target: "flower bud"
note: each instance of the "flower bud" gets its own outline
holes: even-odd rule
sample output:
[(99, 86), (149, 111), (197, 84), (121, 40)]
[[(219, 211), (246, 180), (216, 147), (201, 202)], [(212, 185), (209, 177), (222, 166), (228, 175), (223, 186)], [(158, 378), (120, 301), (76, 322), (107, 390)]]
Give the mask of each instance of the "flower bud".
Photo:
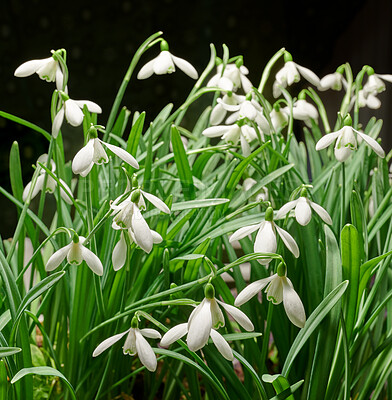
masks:
[(138, 328), (138, 319), (136, 315), (134, 315), (131, 321), (131, 328), (135, 329)]
[(277, 275), (280, 277), (286, 276), (286, 266), (282, 263), (280, 263), (277, 268)]
[(265, 221), (271, 221), (269, 222), (273, 221), (273, 211), (274, 211), (272, 207), (268, 207), (265, 213)]

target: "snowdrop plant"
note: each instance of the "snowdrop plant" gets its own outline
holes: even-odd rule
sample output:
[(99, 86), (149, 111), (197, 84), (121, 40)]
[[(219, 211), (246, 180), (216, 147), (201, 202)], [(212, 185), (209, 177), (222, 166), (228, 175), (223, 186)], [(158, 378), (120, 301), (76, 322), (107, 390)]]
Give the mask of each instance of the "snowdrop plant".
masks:
[[(10, 183), (0, 193), (16, 208), (18, 219), (13, 233), (3, 237), (0, 248), (0, 391), (8, 400), (120, 398), (124, 394), (139, 399), (141, 387), (148, 388), (148, 397), (166, 400), (183, 398), (264, 399), (288, 396), (313, 399), (392, 399), (390, 314), (392, 287), (389, 277), (392, 246), (390, 159), (383, 137), (382, 121), (363, 112), (362, 104), (370, 109), (383, 106), (380, 92), (388, 89), (389, 75), (378, 75), (367, 65), (357, 72), (346, 62), (320, 80), (310, 69), (294, 63), (291, 54), (282, 47), (261, 69), (250, 72), (243, 64), (243, 55), (232, 56), (224, 44), (222, 54), (211, 44), (211, 55), (200, 75), (188, 62), (173, 56), (159, 31), (141, 43), (129, 65), (107, 118), (96, 103), (70, 99), (66, 51), (57, 49), (48, 59), (30, 61), (16, 69), (15, 76), (37, 75), (45, 80), (56, 81), (52, 98), (47, 100), (48, 120), (54, 121), (49, 132), (24, 118), (0, 111), (0, 117), (19, 124), (27, 135), (41, 135), (47, 142), (46, 156), (39, 159), (31, 178), (22, 166), (21, 155), (26, 153), (24, 144), (12, 143), (9, 160)], [(173, 72), (178, 68), (197, 80), (183, 104), (175, 106), (169, 97), (157, 116), (148, 108), (142, 112), (130, 112), (136, 105), (122, 102), (135, 79)], [(85, 145), (71, 151), (62, 140), (69, 135)], [(324, 102), (326, 89), (337, 90), (338, 103)], [(60, 132), (64, 118), (76, 129)], [(136, 356), (131, 358), (116, 350), (116, 343), (123, 340), (123, 353)], [(151, 60), (143, 68), (139, 63), (145, 58)], [(156, 45), (160, 54), (151, 61)], [(139, 316), (147, 325), (139, 328)], [(92, 271), (80, 265), (85, 261)]]

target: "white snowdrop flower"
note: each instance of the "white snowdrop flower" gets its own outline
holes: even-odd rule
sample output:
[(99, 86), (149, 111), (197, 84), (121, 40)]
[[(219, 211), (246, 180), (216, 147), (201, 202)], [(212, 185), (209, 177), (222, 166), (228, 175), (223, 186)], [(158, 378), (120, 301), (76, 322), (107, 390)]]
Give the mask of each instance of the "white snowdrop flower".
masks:
[(285, 64), (277, 73), (275, 77), (275, 81), (273, 85), (273, 95), (275, 98), (281, 95), (282, 92), (279, 86), (285, 88), (295, 83), (299, 82), (301, 76), (309, 82), (317, 87), (319, 86), (320, 80), (318, 76), (313, 72), (309, 69), (302, 66), (292, 61), (291, 53), (285, 52)]
[(228, 111), (225, 105), (237, 105), (244, 101), (245, 96), (237, 95), (232, 93), (230, 94), (225, 94), (222, 98), (217, 100), (217, 104), (214, 107), (211, 112), (210, 119), (210, 125), (217, 125), (221, 124), (226, 116)]
[(83, 245), (85, 241), (84, 237), (75, 235), (72, 242), (66, 246), (56, 251), (49, 259), (45, 267), (46, 271), (51, 271), (57, 268), (62, 262), (66, 257), (69, 264), (80, 265), (83, 260), (96, 275), (103, 276), (103, 266), (99, 258), (90, 250)]
[(108, 338), (98, 345), (92, 355), (96, 357), (117, 342), (127, 334), (127, 336), (123, 348), (123, 353), (124, 355), (128, 354), (132, 356), (134, 355), (138, 355), (141, 363), (151, 372), (155, 372), (157, 365), (157, 360), (154, 352), (152, 348), (145, 338), (160, 339), (161, 335), (157, 330), (149, 328), (139, 329), (138, 326), (138, 321), (136, 316), (134, 316), (131, 322), (131, 328), (121, 333)]
[(43, 80), (48, 82), (52, 82), (56, 81), (56, 85), (58, 90), (63, 90), (63, 73), (60, 66), (59, 62), (55, 59), (56, 53), (61, 51), (54, 52), (54, 50), (50, 50), (53, 56), (43, 59), (37, 59), (28, 61), (20, 65), (14, 72), (14, 76), (19, 77), (25, 77), (33, 75), (35, 73)]
[(276, 214), (275, 219), (280, 219), (284, 217), (293, 209), (295, 213), (295, 217), (297, 221), (300, 225), (305, 226), (310, 222), (312, 214), (312, 209), (316, 212), (325, 223), (330, 225), (332, 224), (332, 220), (329, 214), (324, 208), (308, 199), (306, 196), (306, 189), (303, 189), (299, 198), (295, 200), (289, 202), (284, 205), (278, 210)]
[(117, 213), (113, 219), (112, 228), (117, 230), (122, 229), (129, 229), (132, 235), (132, 240), (147, 253), (151, 252), (154, 242), (158, 243), (159, 238), (152, 231), (143, 217), (140, 211), (146, 208), (144, 198), (145, 198), (161, 211), (170, 215), (170, 210), (164, 202), (157, 197), (140, 189), (136, 189), (124, 200), (120, 202), (119, 197), (111, 204), (111, 208)]
[(109, 161), (107, 154), (103, 146), (107, 147), (111, 151), (125, 162), (135, 168), (139, 168), (139, 164), (133, 156), (125, 150), (117, 146), (104, 142), (97, 137), (97, 129), (92, 125), (89, 131), (88, 137), (90, 137), (87, 143), (75, 156), (72, 162), (72, 169), (75, 174), (79, 174), (84, 177), (90, 172), (94, 164), (100, 165)]
[(162, 39), (161, 44), (161, 53), (157, 57), (152, 60), (148, 62), (142, 67), (137, 76), (138, 80), (146, 79), (153, 75), (153, 73), (158, 75), (175, 73), (175, 66), (176, 66), (189, 76), (194, 79), (198, 79), (198, 74), (195, 68), (187, 61), (181, 58), (175, 56), (169, 52), (168, 43)]
[[(356, 135), (362, 138), (367, 145), (371, 147), (374, 152), (380, 157), (385, 158), (385, 152), (376, 140), (365, 134), (355, 129), (351, 126), (346, 125), (339, 130), (335, 132), (330, 133), (324, 136), (317, 142), (316, 146), (316, 150), (320, 150), (325, 148), (332, 144), (336, 139), (335, 149), (334, 151), (336, 159), (341, 162), (346, 161), (350, 156), (353, 151), (357, 149), (357, 142)], [(351, 124), (351, 117), (349, 122)]]
[(280, 263), (277, 269), (277, 273), (269, 277), (254, 282), (249, 285), (239, 293), (235, 300), (235, 305), (240, 306), (248, 301), (266, 286), (265, 293), (266, 291), (267, 300), (271, 301), (274, 305), (280, 304), (283, 300), (283, 305), (286, 313), (290, 321), (299, 328), (303, 328), (306, 321), (306, 316), (303, 304), (300, 298), (294, 289), (292, 283), (288, 277), (287, 279), (287, 271), (285, 266), (281, 263)]
[(364, 84), (363, 89), (366, 93), (376, 94), (385, 91), (385, 83), (382, 81), (386, 81), (392, 83), (392, 75), (390, 74), (375, 74), (373, 68), (369, 67), (368, 68), (368, 78), (366, 83)]
[(64, 116), (69, 124), (75, 127), (81, 125), (84, 119), (84, 115), (82, 110), (85, 104), (89, 112), (98, 114), (102, 112), (102, 109), (95, 103), (91, 101), (85, 100), (72, 100), (64, 91), (59, 91), (60, 96), (62, 103), (62, 105), (60, 109), (57, 113), (53, 121), (52, 126), (52, 137), (57, 138), (59, 132), (63, 122)]
[[(120, 269), (124, 266), (126, 260), (127, 252), (127, 244), (126, 235), (128, 236), (130, 244), (134, 243), (138, 244), (136, 236), (131, 227), (126, 230), (121, 230), (120, 239), (115, 246), (113, 250), (112, 257), (113, 269), (116, 271)], [(158, 244), (162, 242), (162, 237), (159, 233), (155, 231), (150, 229), (153, 244)]]
[(290, 114), (287, 107), (280, 108), (279, 106), (275, 107), (274, 107), (270, 113), (270, 116), (273, 127), (276, 132), (277, 132), (283, 128), (288, 124), (289, 116)]
[(318, 86), (318, 90), (323, 91), (330, 89), (337, 91), (340, 91), (342, 88), (344, 79), (342, 73), (336, 71), (336, 72), (329, 74), (328, 74), (321, 79)]
[[(252, 141), (257, 138), (257, 134), (254, 128), (244, 123), (239, 122), (232, 125), (220, 125), (207, 128), (201, 133), (209, 138), (220, 137), (224, 140), (229, 144), (236, 145), (240, 140), (242, 152), (245, 157), (249, 156), (251, 154), (251, 150), (249, 144)], [(262, 135), (262, 141), (264, 138)]]
[(226, 91), (236, 91), (241, 87), (246, 94), (251, 91), (253, 86), (251, 82), (247, 77), (249, 70), (242, 64), (243, 62), (242, 57), (237, 60), (237, 63), (227, 64), (223, 70), (223, 64), (219, 64), (217, 67), (217, 73), (207, 82), (207, 87), (218, 87)]
[[(38, 163), (46, 164), (48, 158), (47, 154), (43, 154), (38, 158), (37, 163), (39, 170), (40, 175), (38, 177), (35, 183), (30, 199), (33, 199), (43, 188), (44, 183), (46, 179), (45, 191), (49, 193), (53, 194), (57, 186), (57, 182), (53, 177), (46, 173), (44, 169), (40, 167)], [(60, 178), (59, 180), (63, 187), (60, 186), (60, 195), (63, 200), (68, 204), (72, 204), (72, 200), (73, 196), (72, 192), (68, 185)], [(31, 188), (32, 182), (30, 181), (24, 189), (22, 196), (23, 201), (26, 201)], [(54, 173), (56, 169), (56, 166), (53, 160), (51, 160), (51, 171)]]
[[(367, 107), (371, 109), (378, 109), (381, 107), (381, 103), (380, 99), (376, 96), (377, 92), (368, 92), (363, 89), (362, 89), (358, 91), (358, 104), (359, 108), (362, 108)], [(351, 100), (350, 105), (350, 109), (354, 106), (356, 98), (354, 95)]]
[(293, 118), (297, 120), (300, 120), (305, 122), (307, 126), (311, 127), (311, 119), (317, 121), (319, 115), (317, 109), (313, 104), (309, 103), (304, 99), (299, 99), (294, 103), (293, 108)]
[(187, 334), (187, 345), (191, 351), (196, 351), (203, 348), (207, 343), (210, 336), (219, 351), (225, 358), (231, 361), (233, 360), (233, 354), (230, 347), (223, 337), (215, 330), (225, 325), (224, 317), (219, 305), (234, 318), (235, 321), (247, 331), (253, 331), (254, 327), (251, 321), (242, 311), (235, 307), (227, 304), (215, 298), (215, 293), (213, 285), (208, 283), (205, 289), (205, 297), (201, 303), (192, 311), (187, 323), (180, 324), (170, 329), (163, 337), (160, 343), (161, 347), (167, 347)]
[[(279, 234), (285, 245), (294, 256), (298, 258), (300, 253), (298, 246), (293, 237), (286, 231), (274, 223), (273, 218), (273, 211), (272, 207), (268, 207), (265, 213), (265, 220), (260, 223), (253, 225), (243, 227), (234, 232), (230, 238), (230, 242), (242, 239), (243, 238), (258, 230), (254, 244), (254, 253), (276, 253), (277, 247), (277, 239), (276, 232)], [(264, 259), (258, 259), (259, 263), (266, 266), (271, 260), (271, 258), (266, 258)]]

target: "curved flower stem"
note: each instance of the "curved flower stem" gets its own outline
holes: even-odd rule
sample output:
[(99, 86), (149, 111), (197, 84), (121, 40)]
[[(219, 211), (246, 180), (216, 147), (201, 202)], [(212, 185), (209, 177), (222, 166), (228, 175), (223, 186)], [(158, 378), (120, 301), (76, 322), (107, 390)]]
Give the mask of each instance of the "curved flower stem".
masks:
[(281, 48), (270, 60), (267, 64), (263, 71), (258, 90), (261, 94), (263, 92), (265, 85), (268, 79), (271, 72), (272, 68), (279, 58), (284, 54), (285, 50), (285, 48)]
[(103, 137), (103, 141), (107, 142), (108, 140), (109, 134), (114, 124), (117, 113), (124, 95), (126, 89), (128, 85), (133, 72), (136, 66), (144, 52), (158, 41), (152, 42), (164, 32), (160, 31), (147, 38), (138, 49), (133, 57), (119, 89), (114, 102), (107, 122), (106, 127), (105, 133)]
[(319, 114), (324, 126), (325, 133), (330, 133), (331, 129), (328, 120), (326, 111), (323, 103), (318, 95), (314, 89), (309, 87), (308, 89), (305, 89), (305, 91), (309, 96), (316, 104), (318, 108)]
[[(350, 66), (347, 62), (345, 65), (345, 70), (347, 81), (347, 89), (341, 105), (340, 112), (341, 113), (343, 119), (346, 115), (351, 101), (351, 97), (353, 81), (353, 76), (352, 71)], [(336, 131), (338, 128), (339, 119), (336, 123), (333, 131)]]
[(357, 75), (355, 82), (355, 98), (353, 120), (353, 127), (354, 129), (358, 129), (359, 115), (359, 110), (358, 93), (360, 89), (362, 86), (362, 81), (365, 74), (368, 68), (368, 66), (364, 66), (360, 72)]

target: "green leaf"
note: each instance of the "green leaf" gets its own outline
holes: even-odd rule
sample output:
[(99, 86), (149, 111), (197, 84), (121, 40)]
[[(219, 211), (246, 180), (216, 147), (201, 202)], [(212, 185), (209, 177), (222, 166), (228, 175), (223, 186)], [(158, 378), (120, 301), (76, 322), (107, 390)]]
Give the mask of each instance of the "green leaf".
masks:
[[(273, 386), (277, 395), (278, 395), (282, 396), (277, 398), (280, 398), (285, 399), (294, 400), (294, 398), (291, 394), (290, 385), (288, 381), (284, 376), (277, 374), (273, 375), (265, 374), (262, 376), (262, 380), (267, 383), (271, 383)], [(284, 392), (285, 394), (282, 393)]]
[(9, 385), (7, 377), (8, 377), (7, 369), (4, 360), (0, 360), (0, 400), (7, 400), (9, 399), (8, 394)]
[(71, 384), (63, 374), (57, 370), (51, 367), (45, 366), (37, 367), (25, 368), (21, 369), (11, 380), (11, 384), (13, 384), (19, 380), (27, 375), (33, 374), (45, 376), (56, 376), (63, 380), (70, 392), (72, 398), (76, 400), (76, 395), (74, 390)]
[(353, 330), (357, 313), (357, 305), (359, 301), (358, 297), (358, 293), (360, 273), (360, 256), (361, 252), (359, 235), (357, 229), (352, 224), (348, 224), (343, 227), (341, 234), (341, 243), (342, 263), (343, 279), (349, 280), (349, 290), (345, 297), (345, 318), (347, 331), (347, 335), (349, 342)]
[(127, 144), (127, 148), (126, 149), (129, 153), (135, 157), (136, 157), (139, 144), (139, 142), (143, 128), (145, 119), (145, 112), (142, 112), (137, 119), (133, 125), (130, 132)]
[(179, 133), (177, 128), (173, 125), (171, 129), (171, 141), (173, 148), (174, 157), (184, 196), (186, 200), (195, 200), (195, 190), (194, 186), (193, 177), (186, 153)]
[(238, 333), (224, 334), (222, 336), (228, 341), (242, 340), (249, 339), (253, 339), (262, 336), (262, 333), (258, 332), (242, 332)]
[(130, 116), (131, 112), (124, 106), (121, 110), (118, 116), (114, 126), (112, 129), (112, 133), (120, 138), (123, 136), (124, 132)]
[(311, 335), (320, 324), (321, 322), (339, 300), (345, 291), (348, 285), (348, 281), (345, 281), (340, 284), (323, 299), (323, 300), (314, 311), (307, 320), (304, 328), (300, 330), (289, 351), (282, 370), (282, 375), (287, 377), (293, 364), (294, 360), (304, 345)]
[(8, 308), (0, 317), (0, 332), (2, 331), (4, 327), (8, 324), (11, 319), (11, 314), (9, 309)]
[(193, 259), (192, 261), (188, 262), (184, 272), (184, 280), (189, 282), (190, 281), (194, 280), (197, 278), (200, 266), (203, 261), (202, 258), (203, 258), (206, 253), (209, 247), (210, 243), (210, 238), (207, 238), (207, 239), (197, 246), (194, 252), (199, 255), (202, 255), (203, 257), (199, 257), (198, 259)]
[(12, 192), (14, 196), (17, 200), (22, 201), (23, 188), (24, 188), (22, 176), (19, 149), (18, 143), (15, 141), (12, 145), (10, 153), (9, 164), (10, 180), (11, 184)]
[(22, 351), (22, 349), (18, 347), (0, 347), (0, 357), (7, 357), (13, 355)]
[(298, 389), (301, 387), (304, 382), (304, 380), (302, 380), (292, 385), (288, 388), (283, 391), (277, 395), (269, 399), (270, 400), (282, 400), (286, 399)]

